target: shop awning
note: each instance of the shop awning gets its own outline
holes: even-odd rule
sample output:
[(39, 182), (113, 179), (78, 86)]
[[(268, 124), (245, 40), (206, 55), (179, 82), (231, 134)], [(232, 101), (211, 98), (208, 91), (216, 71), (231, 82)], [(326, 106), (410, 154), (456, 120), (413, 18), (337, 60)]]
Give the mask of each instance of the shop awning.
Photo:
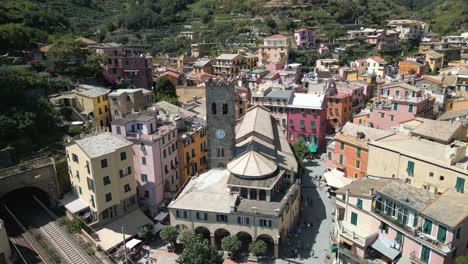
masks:
[(85, 210), (89, 208), (88, 204), (79, 198), (77, 197), (72, 193), (68, 193), (64, 195), (64, 197), (60, 202), (65, 208), (73, 214), (75, 214)]
[(139, 240), (140, 239), (131, 239), (130, 241), (126, 242), (125, 247), (128, 249), (132, 249), (143, 241)]
[(327, 184), (331, 187), (336, 188), (341, 188), (351, 183), (353, 180), (344, 176), (344, 172), (339, 171), (335, 169), (333, 169), (333, 170), (325, 172), (324, 175), (325, 180)]
[(396, 243), (394, 243), (382, 235), (380, 233), (378, 237), (375, 241), (371, 246), (374, 249), (392, 261), (400, 254), (400, 251), (399, 251), (391, 246), (395, 244)]
[(308, 147), (309, 152), (314, 153), (316, 153), (318, 148), (318, 146), (314, 144), (309, 144)]
[(162, 221), (169, 215), (167, 212), (162, 211), (158, 213), (154, 218), (154, 220), (161, 222)]

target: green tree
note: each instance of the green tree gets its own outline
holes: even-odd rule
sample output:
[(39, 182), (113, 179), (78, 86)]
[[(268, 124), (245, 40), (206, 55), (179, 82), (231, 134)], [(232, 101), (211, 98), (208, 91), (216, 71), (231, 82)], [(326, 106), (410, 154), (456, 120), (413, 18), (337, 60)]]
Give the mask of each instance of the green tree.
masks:
[(80, 217), (75, 217), (72, 219), (65, 219), (65, 222), (64, 222), (68, 230), (73, 234), (78, 233), (85, 227), (84, 220)]
[(261, 240), (256, 240), (251, 243), (249, 247), (249, 250), (251, 254), (257, 257), (263, 256), (265, 255), (267, 250), (267, 243)]
[(171, 246), (175, 246), (177, 240), (178, 232), (176, 228), (172, 226), (166, 226), (160, 231), (160, 235), (163, 240), (171, 244)]
[(186, 244), (182, 254), (181, 254), (177, 260), (177, 263), (182, 264), (204, 264), (208, 263), (213, 264), (223, 264), (223, 259), (216, 249), (209, 245), (208, 246), (208, 241), (199, 235), (197, 235), (187, 244)]
[(468, 264), (468, 255), (466, 256), (460, 256), (457, 258), (456, 259), (456, 264)]
[(177, 239), (183, 244), (187, 244), (196, 236), (194, 232), (192, 230), (188, 229), (182, 229), (179, 233)]
[(175, 87), (170, 78), (165, 76), (163, 76), (159, 78), (156, 84), (156, 87), (155, 92), (158, 94), (163, 94), (173, 96), (175, 96)]
[(152, 233), (153, 227), (153, 225), (151, 224), (147, 224), (140, 226), (138, 229), (138, 237), (142, 238), (143, 239), (148, 239)]
[(307, 152), (307, 148), (305, 140), (304, 141), (303, 137), (298, 137), (292, 144), (292, 149), (296, 158), (298, 162), (301, 167), (303, 166), (303, 160)]
[(227, 251), (231, 253), (231, 257), (232, 256), (240, 249), (241, 245), (241, 243), (237, 236), (230, 235), (223, 238), (221, 242), (221, 246), (224, 251)]
[(0, 52), (19, 51), (29, 50), (37, 47), (37, 43), (43, 43), (47, 40), (47, 36), (46, 32), (26, 26), (21, 24), (16, 24), (11, 23), (0, 25)]

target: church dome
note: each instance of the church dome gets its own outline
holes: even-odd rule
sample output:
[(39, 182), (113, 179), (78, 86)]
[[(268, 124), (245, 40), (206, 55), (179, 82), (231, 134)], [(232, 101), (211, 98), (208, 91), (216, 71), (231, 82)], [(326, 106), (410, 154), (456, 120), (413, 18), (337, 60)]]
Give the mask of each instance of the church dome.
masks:
[(232, 174), (240, 178), (249, 179), (262, 179), (270, 177), (278, 168), (274, 161), (264, 156), (253, 150), (251, 150), (243, 154), (237, 158), (228, 163), (227, 168), (230, 172)]

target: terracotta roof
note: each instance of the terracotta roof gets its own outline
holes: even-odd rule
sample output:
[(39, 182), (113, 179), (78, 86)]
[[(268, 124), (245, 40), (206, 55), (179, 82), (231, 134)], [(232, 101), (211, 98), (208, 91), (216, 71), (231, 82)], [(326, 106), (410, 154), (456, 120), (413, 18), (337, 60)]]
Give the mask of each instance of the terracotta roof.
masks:
[(373, 56), (369, 58), (372, 59), (377, 62), (380, 63), (386, 63), (386, 61), (382, 58), (378, 56)]
[(276, 39), (283, 38), (281, 39), (287, 38), (288, 38), (288, 37), (281, 34), (277, 34), (270, 36), (263, 39)]
[(443, 85), (443, 82), (440, 80), (438, 80), (432, 77), (427, 75), (424, 75), (420, 78), (415, 80), (420, 80), (424, 79), (440, 85)]
[(167, 71), (162, 74), (160, 75), (163, 76), (170, 76), (176, 78), (180, 77), (179, 76), (179, 74), (175, 72), (171, 71)]

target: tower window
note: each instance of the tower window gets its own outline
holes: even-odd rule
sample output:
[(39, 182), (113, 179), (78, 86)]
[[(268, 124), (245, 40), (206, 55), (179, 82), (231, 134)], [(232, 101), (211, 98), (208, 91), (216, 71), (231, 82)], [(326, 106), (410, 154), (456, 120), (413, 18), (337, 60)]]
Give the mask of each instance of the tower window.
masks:
[(222, 111), (223, 115), (229, 114), (228, 113), (228, 104), (227, 103), (223, 103), (222, 107)]
[(215, 115), (217, 111), (215, 110), (217, 110), (216, 107), (216, 103), (212, 103), (211, 108), (212, 115), (213, 113)]

